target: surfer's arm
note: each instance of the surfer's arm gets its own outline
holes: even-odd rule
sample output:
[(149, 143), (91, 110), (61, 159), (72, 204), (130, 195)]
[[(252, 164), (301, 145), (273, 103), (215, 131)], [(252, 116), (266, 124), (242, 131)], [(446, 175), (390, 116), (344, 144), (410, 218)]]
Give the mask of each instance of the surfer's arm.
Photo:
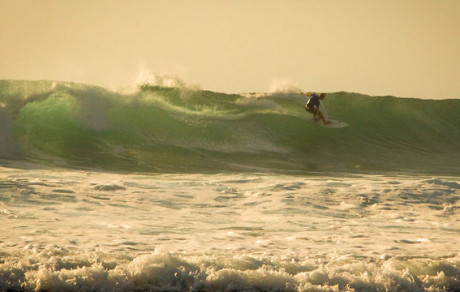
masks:
[(312, 96), (312, 93), (301, 92), (301, 95)]

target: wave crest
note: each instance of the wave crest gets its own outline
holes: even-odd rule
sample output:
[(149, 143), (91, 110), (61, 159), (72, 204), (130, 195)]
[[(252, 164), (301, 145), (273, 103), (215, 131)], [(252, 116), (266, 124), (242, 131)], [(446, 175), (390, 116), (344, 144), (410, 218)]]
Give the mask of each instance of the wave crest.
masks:
[(191, 90), (180, 87), (142, 86), (140, 91), (130, 94), (112, 92), (100, 87), (74, 83), (2, 81), (0, 85), (0, 119), (2, 123), (0, 130), (1, 156), (12, 157), (14, 153), (21, 159), (36, 159), (45, 161), (66, 161), (67, 166), (140, 171), (194, 172), (209, 171), (265, 171), (288, 172), (344, 171), (348, 172), (377, 171), (410, 171), (452, 174), (460, 174), (460, 166), (453, 162), (460, 160), (458, 148), (460, 144), (460, 100), (426, 100), (389, 97), (375, 97), (343, 92), (328, 94), (324, 102), (332, 119), (344, 120), (351, 126), (341, 129), (324, 129), (312, 122), (311, 117), (303, 108), (305, 98), (297, 93), (229, 94), (200, 90)]

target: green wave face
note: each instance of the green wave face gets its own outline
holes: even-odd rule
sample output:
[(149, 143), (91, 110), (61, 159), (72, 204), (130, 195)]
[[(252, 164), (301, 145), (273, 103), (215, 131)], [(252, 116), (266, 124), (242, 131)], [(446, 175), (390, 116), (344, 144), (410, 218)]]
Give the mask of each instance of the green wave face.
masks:
[(350, 126), (339, 129), (322, 128), (311, 121), (312, 116), (303, 109), (305, 98), (298, 94), (233, 95), (206, 91), (142, 86), (137, 93), (129, 95), (118, 94), (99, 87), (70, 83), (42, 81), (0, 81), (0, 156), (12, 159), (29, 160), (81, 168), (95, 168), (118, 171), (189, 172), (256, 171), (299, 173), (331, 171), (358, 172), (412, 172), (454, 174), (460, 174), (460, 100), (426, 100), (389, 97), (374, 97), (343, 92), (328, 94), (324, 102), (331, 118), (347, 122)]

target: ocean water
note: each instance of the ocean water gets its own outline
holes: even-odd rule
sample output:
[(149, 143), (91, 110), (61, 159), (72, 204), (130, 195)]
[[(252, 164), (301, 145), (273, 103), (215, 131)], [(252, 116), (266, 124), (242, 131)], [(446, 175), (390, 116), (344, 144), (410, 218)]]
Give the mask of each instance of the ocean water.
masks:
[(0, 291), (458, 291), (460, 285), (460, 100), (430, 100), (378, 97), (342, 92), (328, 94), (324, 102), (331, 118), (347, 122), (350, 126), (340, 129), (326, 129), (315, 124), (303, 108), (305, 100), (300, 94), (285, 92), (271, 93), (227, 94), (182, 87), (172, 88), (145, 85), (129, 94), (118, 93), (91, 85), (45, 81), (0, 81)]

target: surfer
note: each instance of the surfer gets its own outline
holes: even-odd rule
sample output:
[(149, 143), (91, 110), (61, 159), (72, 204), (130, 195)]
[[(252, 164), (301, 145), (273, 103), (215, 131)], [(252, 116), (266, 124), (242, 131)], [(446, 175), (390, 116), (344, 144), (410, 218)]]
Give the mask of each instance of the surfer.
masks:
[(325, 118), (323, 114), (319, 109), (320, 104), (320, 100), (324, 100), (326, 94), (322, 93), (318, 95), (314, 93), (306, 93), (302, 92), (301, 95), (311, 96), (306, 103), (305, 106), (306, 111), (307, 111), (313, 114), (314, 118), (315, 121), (318, 122), (318, 120), (322, 120), (325, 125), (327, 125), (331, 123), (330, 121), (325, 120)]

